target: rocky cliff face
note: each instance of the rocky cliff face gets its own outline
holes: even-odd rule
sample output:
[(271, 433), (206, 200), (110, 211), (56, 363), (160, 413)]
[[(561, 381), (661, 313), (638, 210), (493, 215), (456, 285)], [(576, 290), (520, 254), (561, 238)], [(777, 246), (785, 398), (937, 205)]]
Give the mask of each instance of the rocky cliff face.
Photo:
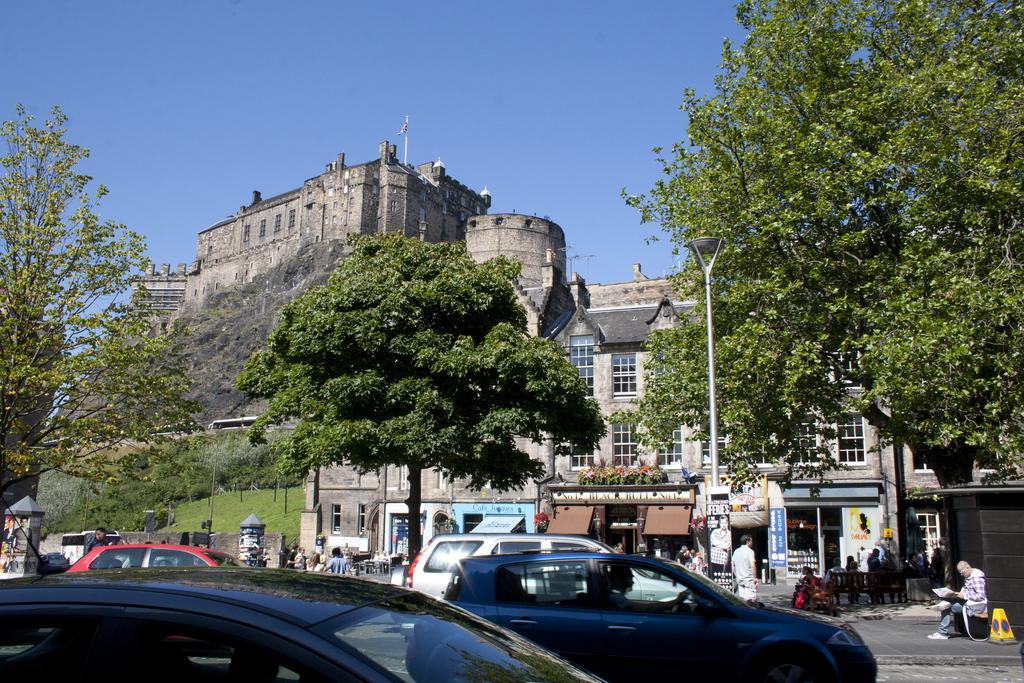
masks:
[(204, 427), (214, 420), (260, 414), (264, 407), (261, 401), (252, 401), (235, 388), (235, 380), (247, 359), (257, 350), (264, 347), (268, 336), (276, 324), (279, 308), (312, 287), (323, 285), (342, 259), (350, 253), (350, 249), (343, 240), (305, 245), (294, 257), (274, 266), (251, 281), (216, 293), (209, 297), (200, 311), (179, 318), (177, 322), (185, 368), (194, 383), (190, 396), (203, 407), (196, 419)]

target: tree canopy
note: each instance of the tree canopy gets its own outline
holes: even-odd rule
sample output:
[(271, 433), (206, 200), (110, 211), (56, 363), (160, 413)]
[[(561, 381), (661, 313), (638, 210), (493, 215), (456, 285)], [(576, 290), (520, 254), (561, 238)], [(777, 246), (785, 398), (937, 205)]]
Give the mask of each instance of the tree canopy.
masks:
[[(682, 108), (688, 118), (687, 136), (662, 160), (665, 176), (647, 195), (627, 197), (647, 221), (660, 221), (678, 251), (694, 236), (724, 237), (725, 247), (715, 266), (714, 311), (720, 416), (730, 440), (722, 458), (739, 477), (752, 472), (747, 454), (763, 453), (799, 474), (817, 473), (830, 457), (825, 447), (809, 448), (804, 424), (816, 421), (820, 434), (830, 439), (846, 413), (860, 413), (890, 441), (907, 444), (947, 484), (970, 481), (974, 468), (992, 469), (994, 478), (1019, 475), (1024, 432), (1024, 233), (1021, 222), (1024, 196), (1024, 7), (1011, 0), (744, 0), (736, 12), (748, 35), (739, 48), (726, 42), (714, 93), (704, 97), (688, 90)], [(681, 422), (698, 427), (707, 421), (705, 331), (700, 324), (657, 333), (651, 343), (654, 358), (662, 360), (641, 408), (644, 423), (654, 436)], [(700, 273), (692, 263), (677, 275), (679, 287), (703, 300)]]
[(101, 185), (91, 195), (87, 186), (92, 179), (76, 170), (89, 151), (64, 140), (66, 117), (57, 107), (43, 127), (34, 126), (32, 117), (19, 106), (17, 119), (2, 123), (0, 131), (7, 148), (0, 157), (0, 439), (0, 492), (36, 473), (54, 470), (85, 478), (114, 480), (132, 470), (141, 448), (159, 439), (158, 433), (189, 429), (194, 406), (181, 398), (189, 382), (175, 365), (169, 338), (150, 338), (145, 306), (132, 306), (123, 296), (145, 264), (143, 238), (114, 221), (103, 221), (94, 209), (107, 190)]
[[(518, 264), (503, 257), (475, 264), (461, 244), (432, 244), (395, 235), (353, 238), (353, 253), (344, 259), (325, 287), (311, 290), (284, 308), (266, 349), (254, 354), (237, 380), (239, 388), (253, 396), (269, 398), (267, 410), (252, 427), (252, 437), (259, 441), (267, 426), (297, 419), (295, 430), (275, 444), (294, 473), (332, 465), (350, 465), (366, 471), (389, 465), (409, 467), (409, 515), (418, 518), (421, 470), (435, 467), (453, 478), (469, 479), (471, 486), (513, 490), (544, 474), (544, 466), (524, 450), (525, 443), (552, 440), (557, 452), (594, 448), (604, 431), (600, 411), (562, 350), (551, 341), (527, 336), (525, 312), (517, 300), (512, 280), (519, 273)], [(419, 525), (410, 525), (410, 553), (419, 549)]]

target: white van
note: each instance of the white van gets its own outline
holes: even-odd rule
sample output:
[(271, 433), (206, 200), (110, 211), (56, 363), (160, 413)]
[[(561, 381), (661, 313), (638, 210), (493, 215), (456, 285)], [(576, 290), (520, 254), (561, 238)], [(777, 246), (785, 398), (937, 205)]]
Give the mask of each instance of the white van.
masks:
[(455, 561), (464, 557), (484, 555), (498, 555), (537, 551), (584, 551), (614, 553), (613, 549), (597, 540), (584, 536), (572, 535), (515, 533), (511, 534), (468, 533), (464, 534), (440, 534), (433, 537), (410, 564), (405, 574), (392, 574), (392, 581), (439, 598), (443, 596), (451, 576), (451, 568)]

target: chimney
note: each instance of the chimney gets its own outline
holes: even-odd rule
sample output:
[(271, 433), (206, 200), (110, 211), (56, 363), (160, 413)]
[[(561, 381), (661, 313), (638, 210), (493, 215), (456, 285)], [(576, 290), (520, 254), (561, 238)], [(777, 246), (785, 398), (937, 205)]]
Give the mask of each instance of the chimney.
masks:
[(169, 276), (170, 270), (170, 264), (165, 263), (161, 265), (160, 274), (163, 276)]
[(633, 263), (633, 282), (640, 282), (648, 280), (650, 279), (641, 272), (641, 263)]
[(156, 274), (156, 267), (155, 263), (151, 262), (149, 262), (148, 268), (147, 270), (148, 274), (152, 276)]
[(578, 307), (590, 308), (590, 296), (584, 279), (579, 274), (574, 272), (572, 275), (571, 289), (573, 297)]
[(186, 264), (184, 263), (178, 263), (176, 271), (177, 275), (184, 276), (186, 273)]
[(254, 205), (258, 203), (262, 200), (261, 192), (255, 189), (252, 194), (252, 201), (250, 206)]
[(394, 163), (397, 149), (395, 145), (386, 140), (380, 143), (379, 148), (380, 159), (386, 163)]

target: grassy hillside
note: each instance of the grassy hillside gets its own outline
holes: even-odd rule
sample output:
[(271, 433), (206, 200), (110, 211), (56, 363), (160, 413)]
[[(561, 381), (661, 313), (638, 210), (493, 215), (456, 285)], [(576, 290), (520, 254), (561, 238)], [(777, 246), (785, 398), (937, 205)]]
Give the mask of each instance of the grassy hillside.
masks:
[[(299, 514), (304, 505), (303, 487), (287, 488), (288, 509), (285, 513), (285, 489), (279, 489), (274, 502), (274, 489), (241, 492), (241, 502), (237, 491), (220, 494), (213, 498), (213, 524), (215, 532), (237, 532), (241, 521), (254, 512), (266, 525), (266, 532), (283, 532), (289, 542), (298, 537), (300, 522)], [(168, 531), (199, 531), (201, 522), (207, 519), (209, 511), (209, 498), (180, 504), (175, 509), (175, 523), (161, 530)]]

